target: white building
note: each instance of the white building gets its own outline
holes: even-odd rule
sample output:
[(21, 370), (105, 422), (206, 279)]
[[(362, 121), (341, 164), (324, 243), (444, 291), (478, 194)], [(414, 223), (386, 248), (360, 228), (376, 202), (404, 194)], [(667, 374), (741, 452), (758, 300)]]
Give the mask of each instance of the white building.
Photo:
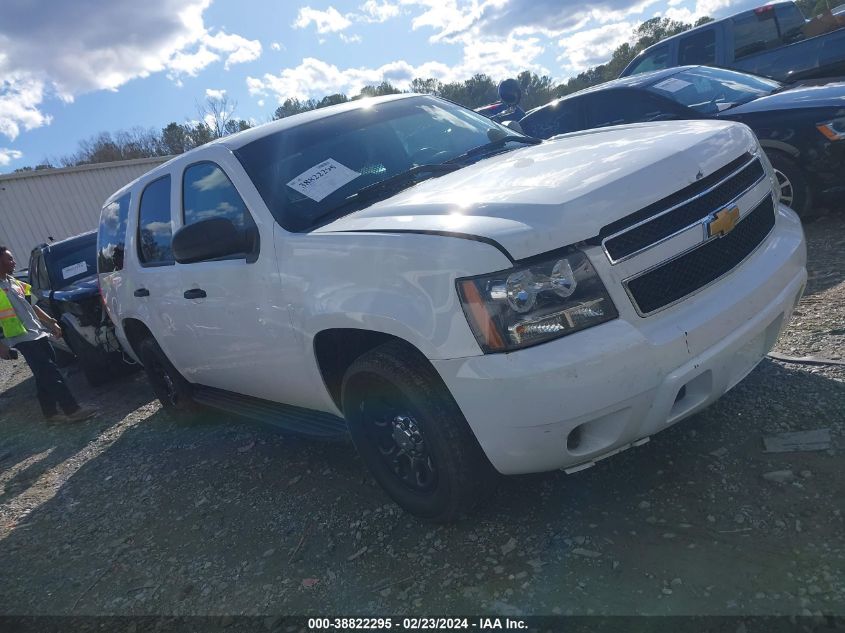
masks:
[(58, 240), (97, 228), (102, 203), (115, 191), (171, 157), (156, 157), (57, 169), (22, 172), (0, 176), (0, 244), (11, 249), (20, 263), (19, 268), (25, 267), (31, 250), (38, 244)]

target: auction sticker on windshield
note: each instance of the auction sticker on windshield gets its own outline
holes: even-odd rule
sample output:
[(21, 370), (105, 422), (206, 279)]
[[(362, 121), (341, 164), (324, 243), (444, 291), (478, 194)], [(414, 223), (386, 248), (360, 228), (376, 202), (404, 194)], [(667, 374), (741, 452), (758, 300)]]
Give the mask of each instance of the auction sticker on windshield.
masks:
[(351, 181), (357, 178), (360, 174), (330, 158), (307, 170), (286, 184), (290, 187), (315, 201), (319, 202)]
[(672, 77), (652, 86), (657, 89), (672, 93), (677, 92), (682, 89), (691, 85), (691, 83), (683, 80)]

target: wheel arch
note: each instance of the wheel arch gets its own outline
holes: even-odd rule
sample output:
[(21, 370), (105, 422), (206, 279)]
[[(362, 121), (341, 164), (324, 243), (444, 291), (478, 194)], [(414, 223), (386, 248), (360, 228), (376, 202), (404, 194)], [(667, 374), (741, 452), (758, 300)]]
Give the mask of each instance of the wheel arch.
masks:
[(760, 144), (764, 151), (772, 150), (781, 152), (794, 159), (799, 157), (801, 152), (795, 147), (782, 141), (768, 139), (760, 140)]
[(319, 331), (313, 339), (313, 349), (316, 361), (325, 386), (332, 400), (339, 410), (342, 412), (341, 391), (344, 375), (353, 362), (367, 352), (386, 343), (396, 342), (421, 361), (430, 365), (428, 358), (413, 344), (397, 336), (383, 332), (352, 328), (333, 328)]
[(151, 331), (141, 320), (133, 318), (128, 318), (123, 320), (122, 327), (125, 337), (131, 348), (132, 354), (140, 364), (141, 358), (139, 350), (139, 346), (142, 340), (147, 337), (154, 338)]

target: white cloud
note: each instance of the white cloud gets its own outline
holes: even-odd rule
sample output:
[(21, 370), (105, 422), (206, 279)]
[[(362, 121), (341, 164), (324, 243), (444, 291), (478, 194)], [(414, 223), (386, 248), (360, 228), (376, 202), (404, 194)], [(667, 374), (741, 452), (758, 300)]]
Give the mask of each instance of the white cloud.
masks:
[[(51, 123), (51, 117), (42, 113), (37, 107), (43, 101), (44, 84), (27, 73), (18, 73), (14, 72), (0, 81), (0, 133), (13, 140), (18, 136), (21, 130), (29, 130)], [(0, 59), (0, 68), (2, 68), (2, 59)]]
[(134, 0), (79, 0), (75, 2), (50, 2), (39, 0), (34, 2), (5, 3), (0, 24), (0, 109), (0, 133), (13, 139), (22, 131), (49, 124), (50, 120), (39, 108), (44, 99), (51, 95), (70, 103), (76, 95), (97, 90), (116, 90), (130, 80), (165, 71), (177, 82), (181, 75), (195, 75), (209, 65), (223, 59), (225, 68), (256, 59), (261, 53), (260, 42), (220, 31), (212, 32), (206, 28), (202, 16), (212, 0), (147, 0), (140, 4)]
[(299, 9), (297, 17), (293, 24), (293, 28), (305, 28), (313, 23), (320, 34), (342, 31), (351, 25), (351, 21), (346, 17), (339, 13), (335, 8), (330, 6), (327, 10), (321, 11), (307, 6)]
[(264, 99), (260, 99), (257, 101), (257, 105), (260, 107), (264, 107), (265, 103), (265, 101)]
[(227, 91), (224, 89), (216, 90), (218, 89), (205, 89), (205, 97), (213, 99), (223, 99), (225, 96)]
[(298, 67), (283, 69), (279, 75), (266, 74), (261, 78), (247, 77), (247, 88), (252, 95), (274, 95), (280, 104), (287, 98), (305, 99), (340, 92), (350, 95), (358, 94), (365, 85), (375, 85), (387, 80), (397, 87), (406, 87), (414, 77), (433, 77), (445, 80), (451, 80), (456, 77), (454, 70), (445, 64), (430, 62), (415, 67), (403, 61), (392, 62), (376, 68), (349, 68), (341, 69), (330, 63), (314, 58), (305, 58)]
[(605, 62), (609, 59), (615, 48), (632, 39), (632, 34), (637, 25), (629, 22), (621, 22), (592, 29), (582, 30), (567, 36), (559, 41), (562, 52), (557, 59), (565, 71), (575, 74), (588, 68)]
[(285, 50), (285, 49), (284, 45), (279, 42), (272, 42), (271, 45), (271, 49), (275, 51), (280, 51)]
[(17, 150), (6, 148), (0, 148), (0, 166), (5, 166), (9, 164), (14, 160), (18, 160), (23, 157), (23, 153)]
[(355, 35), (348, 36), (345, 34), (341, 33), (339, 36), (341, 40), (345, 43), (360, 43), (362, 40), (361, 36)]
[(386, 21), (391, 18), (398, 16), (400, 11), (398, 4), (394, 4), (386, 0), (380, 2), (377, 0), (368, 0), (358, 8), (364, 13), (360, 19), (366, 22), (370, 22), (381, 23)]

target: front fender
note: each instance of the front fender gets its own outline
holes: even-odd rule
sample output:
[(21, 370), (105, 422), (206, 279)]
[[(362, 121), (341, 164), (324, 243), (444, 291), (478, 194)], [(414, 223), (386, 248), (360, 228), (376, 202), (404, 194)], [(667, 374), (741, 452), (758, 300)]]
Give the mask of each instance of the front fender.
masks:
[(499, 250), (487, 244), (457, 237), (439, 235), (363, 233), (323, 233), (325, 234), (278, 235), (279, 270), (286, 302), (303, 308), (296, 327), (311, 338), (325, 329), (350, 328), (386, 333), (410, 343), (430, 359), (446, 359), (480, 355), (481, 351), (464, 315), (455, 286), (456, 278), (507, 269), (512, 264)]

